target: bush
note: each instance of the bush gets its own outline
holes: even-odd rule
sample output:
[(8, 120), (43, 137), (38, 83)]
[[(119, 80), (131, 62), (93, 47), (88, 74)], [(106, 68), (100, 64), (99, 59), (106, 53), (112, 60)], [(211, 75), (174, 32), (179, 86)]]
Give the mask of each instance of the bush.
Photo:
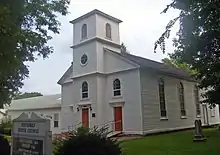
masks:
[(10, 155), (10, 146), (8, 141), (1, 135), (0, 136), (0, 155)]
[(59, 140), (56, 139), (54, 154), (55, 155), (104, 155), (122, 155), (121, 148), (119, 147), (119, 143), (106, 137), (106, 134), (102, 131), (105, 131), (103, 129), (97, 130), (97, 129), (89, 131), (90, 130), (81, 127), (76, 131), (78, 132), (72, 132), (72, 134), (69, 134), (69, 137), (62, 138)]
[(0, 133), (7, 135), (11, 136), (9, 135), (11, 135), (12, 124), (13, 123), (9, 120), (6, 121), (2, 121), (0, 125)]

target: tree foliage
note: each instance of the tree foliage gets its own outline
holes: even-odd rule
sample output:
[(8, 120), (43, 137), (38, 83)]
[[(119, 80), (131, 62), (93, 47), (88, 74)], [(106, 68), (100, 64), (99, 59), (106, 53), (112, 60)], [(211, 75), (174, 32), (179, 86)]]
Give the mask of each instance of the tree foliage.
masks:
[(57, 19), (57, 14), (66, 15), (69, 2), (69, 0), (0, 0), (0, 37), (1, 35), (0, 44), (0, 107), (4, 104), (8, 104), (14, 96), (18, 93), (19, 89), (23, 86), (23, 82), (24, 78), (28, 76), (29, 73), (28, 68), (25, 62), (30, 61), (35, 61), (37, 57), (35, 56), (40, 56), (44, 58), (48, 57), (49, 54), (53, 52), (53, 48), (46, 43), (51, 39), (52, 39), (51, 35), (52, 33), (59, 34), (59, 29), (60, 23)]
[(170, 56), (174, 59), (180, 62), (184, 62), (188, 64), (198, 71), (196, 75), (197, 79), (201, 81), (200, 84), (200, 88), (206, 90), (204, 95), (205, 99), (203, 102), (207, 102), (211, 105), (220, 104), (220, 100), (219, 96), (220, 92), (220, 43), (220, 1), (218, 0), (173, 0), (171, 4), (170, 4), (164, 9), (162, 13), (166, 13), (170, 9), (176, 9), (180, 10), (179, 16), (169, 22), (164, 33), (161, 36), (155, 43), (155, 51), (159, 45), (164, 53), (165, 51), (165, 39), (168, 38), (173, 25), (179, 20), (180, 27), (177, 36), (174, 40), (175, 52)]
[(190, 74), (194, 75), (198, 72), (194, 69), (192, 69), (192, 68), (189, 64), (182, 62), (178, 62), (177, 60), (170, 58), (165, 58), (161, 60), (163, 61), (162, 62), (167, 65), (181, 69), (186, 71), (187, 72), (192, 73)]
[(38, 92), (29, 92), (31, 93), (26, 92), (25, 93), (21, 93), (17, 95), (14, 99), (14, 100), (28, 98), (40, 96), (44, 96), (40, 93)]

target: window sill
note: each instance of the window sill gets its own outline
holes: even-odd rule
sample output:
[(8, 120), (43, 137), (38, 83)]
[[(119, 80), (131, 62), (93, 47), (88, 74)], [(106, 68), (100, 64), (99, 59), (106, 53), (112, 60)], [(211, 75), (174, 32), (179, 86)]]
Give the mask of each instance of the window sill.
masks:
[(160, 120), (168, 120), (168, 117), (161, 117)]
[(80, 102), (81, 101), (87, 101), (91, 99), (87, 98), (81, 98)]
[(201, 118), (201, 115), (197, 115), (196, 118)]
[(117, 99), (122, 98), (122, 95), (118, 96), (112, 96), (113, 99)]
[(187, 117), (186, 116), (182, 116), (179, 118), (183, 119), (187, 119)]

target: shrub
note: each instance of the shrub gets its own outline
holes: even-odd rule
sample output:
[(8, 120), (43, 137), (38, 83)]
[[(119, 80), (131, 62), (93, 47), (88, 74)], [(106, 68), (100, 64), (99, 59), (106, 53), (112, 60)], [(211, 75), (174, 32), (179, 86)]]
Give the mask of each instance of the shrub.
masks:
[(12, 123), (10, 120), (5, 120), (7, 121), (2, 121), (0, 125), (0, 132), (3, 134), (7, 135), (11, 135)]
[(10, 155), (10, 146), (8, 141), (1, 135), (0, 136), (0, 155)]
[(54, 155), (103, 155), (122, 155), (121, 148), (119, 147), (119, 143), (106, 137), (106, 135), (103, 131), (105, 130), (101, 129), (97, 130), (97, 128), (93, 130), (89, 130), (81, 127), (75, 132), (71, 132), (73, 133), (68, 136), (70, 137), (62, 138), (61, 139), (56, 141), (56, 147), (55, 145)]

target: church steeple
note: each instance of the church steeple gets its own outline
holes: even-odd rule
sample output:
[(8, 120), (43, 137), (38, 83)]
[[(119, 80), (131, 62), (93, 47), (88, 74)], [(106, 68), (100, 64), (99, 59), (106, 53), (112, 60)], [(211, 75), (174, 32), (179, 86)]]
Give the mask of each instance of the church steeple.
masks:
[(90, 41), (94, 39), (98, 39), (111, 44), (120, 45), (119, 25), (122, 21), (116, 18), (102, 12), (98, 10), (94, 10), (86, 14), (71, 21), (69, 22), (73, 24), (73, 47), (85, 43), (85, 42)]

